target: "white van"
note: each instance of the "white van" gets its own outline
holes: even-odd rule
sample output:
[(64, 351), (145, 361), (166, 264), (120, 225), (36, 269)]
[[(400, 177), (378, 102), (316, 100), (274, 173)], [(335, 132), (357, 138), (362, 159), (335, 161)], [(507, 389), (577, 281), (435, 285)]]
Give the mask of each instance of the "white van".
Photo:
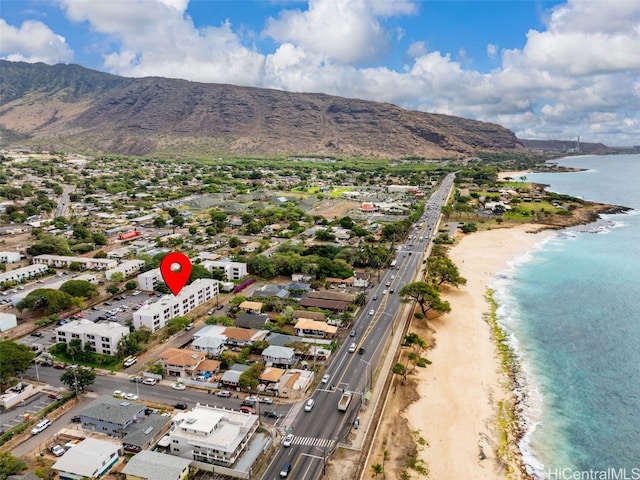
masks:
[(129, 367), (136, 363), (137, 362), (137, 358), (135, 357), (129, 357), (123, 362), (124, 368)]
[(34, 427), (31, 431), (31, 435), (35, 435), (41, 432), (51, 425), (51, 421), (47, 419), (44, 419), (36, 425)]
[(349, 353), (353, 353), (355, 352), (357, 347), (356, 343), (351, 343), (348, 350)]

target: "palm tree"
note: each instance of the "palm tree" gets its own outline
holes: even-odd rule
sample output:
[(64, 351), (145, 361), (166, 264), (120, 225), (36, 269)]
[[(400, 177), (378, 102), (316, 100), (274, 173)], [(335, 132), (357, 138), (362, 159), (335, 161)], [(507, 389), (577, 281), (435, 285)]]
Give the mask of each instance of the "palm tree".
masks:
[(384, 469), (382, 465), (378, 463), (371, 466), (372, 474), (372, 478), (376, 478), (378, 474), (384, 474)]

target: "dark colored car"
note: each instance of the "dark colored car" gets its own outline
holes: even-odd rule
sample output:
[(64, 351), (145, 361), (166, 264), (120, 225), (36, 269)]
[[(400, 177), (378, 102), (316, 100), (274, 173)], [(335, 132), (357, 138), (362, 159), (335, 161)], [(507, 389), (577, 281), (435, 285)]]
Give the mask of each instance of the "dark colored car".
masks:
[(285, 463), (282, 468), (280, 474), (280, 478), (286, 478), (288, 475), (291, 469), (291, 464), (289, 463)]
[(175, 409), (184, 410), (188, 409), (187, 408), (187, 404), (183, 402), (177, 402), (174, 406)]
[(358, 351), (358, 354), (364, 354), (365, 352), (365, 351), (364, 347), (360, 347)]
[(263, 413), (264, 417), (277, 419), (281, 416), (275, 411), (268, 410)]
[(79, 415), (78, 415), (71, 417), (71, 422), (76, 423), (80, 423), (81, 419)]
[(30, 334), (30, 335), (34, 337), (43, 337), (43, 333), (38, 331), (35, 331)]

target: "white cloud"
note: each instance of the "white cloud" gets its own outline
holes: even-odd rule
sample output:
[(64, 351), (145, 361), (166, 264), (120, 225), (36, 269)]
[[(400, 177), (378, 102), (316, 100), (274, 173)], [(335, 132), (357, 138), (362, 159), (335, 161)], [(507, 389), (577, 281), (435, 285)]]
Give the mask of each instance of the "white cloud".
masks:
[(395, 2), (383, 1), (371, 2), (364, 0), (310, 0), (308, 10), (283, 10), (278, 17), (268, 19), (264, 34), (281, 43), (291, 43), (301, 47), (310, 54), (319, 56), (327, 61), (340, 63), (345, 65), (372, 60), (388, 50), (391, 33), (386, 31), (378, 21), (378, 17), (412, 13), (414, 8), (410, 2), (402, 1)]
[(496, 58), (498, 51), (498, 47), (495, 45), (490, 43), (490, 44), (487, 45), (487, 56), (492, 59)]
[[(525, 138), (572, 138), (581, 131), (586, 141), (602, 141), (609, 144), (638, 143), (640, 125), (640, 2), (633, 0), (569, 0), (550, 11), (543, 30), (527, 32), (523, 49), (500, 50), (496, 44), (488, 43), (485, 51), (496, 67), (486, 74), (469, 68), (462, 51), (431, 51), (427, 43), (418, 38), (403, 52), (405, 64), (397, 70), (387, 67), (382, 59), (404, 33), (400, 18), (394, 18), (393, 27), (386, 27), (385, 19), (416, 14), (418, 2), (403, 0), (309, 0), (307, 8), (293, 9), (287, 2), (279, 14), (266, 20), (262, 34), (275, 41), (273, 52), (261, 52), (251, 45), (258, 33), (228, 22), (197, 29), (187, 13), (188, 0), (130, 0), (113, 3), (90, 0), (59, 0), (69, 20), (87, 24), (109, 49), (103, 52), (104, 66), (109, 72), (129, 76), (156, 75), (198, 81), (228, 83), (304, 92), (316, 92), (395, 103), (403, 107), (468, 117), (502, 124)], [(30, 58), (55, 63), (59, 57), (68, 62), (72, 54), (64, 39), (39, 21), (19, 28), (3, 25), (2, 54), (11, 59)]]
[(9, 25), (4, 19), (0, 18), (0, 30), (2, 34), (2, 39), (0, 43), (0, 54), (4, 60), (21, 61), (33, 63), (38, 62), (53, 64), (60, 62), (68, 62), (73, 58), (73, 54), (64, 37), (56, 34), (46, 25), (39, 21), (24, 21), (20, 27)]

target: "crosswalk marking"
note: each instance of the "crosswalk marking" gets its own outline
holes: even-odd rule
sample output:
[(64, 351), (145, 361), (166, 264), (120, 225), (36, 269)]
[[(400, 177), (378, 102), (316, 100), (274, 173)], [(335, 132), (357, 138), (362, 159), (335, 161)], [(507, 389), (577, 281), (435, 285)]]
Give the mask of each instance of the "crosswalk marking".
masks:
[(308, 446), (313, 446), (321, 448), (333, 448), (334, 441), (329, 439), (325, 439), (312, 437), (302, 437), (294, 436), (293, 444), (297, 445)]

